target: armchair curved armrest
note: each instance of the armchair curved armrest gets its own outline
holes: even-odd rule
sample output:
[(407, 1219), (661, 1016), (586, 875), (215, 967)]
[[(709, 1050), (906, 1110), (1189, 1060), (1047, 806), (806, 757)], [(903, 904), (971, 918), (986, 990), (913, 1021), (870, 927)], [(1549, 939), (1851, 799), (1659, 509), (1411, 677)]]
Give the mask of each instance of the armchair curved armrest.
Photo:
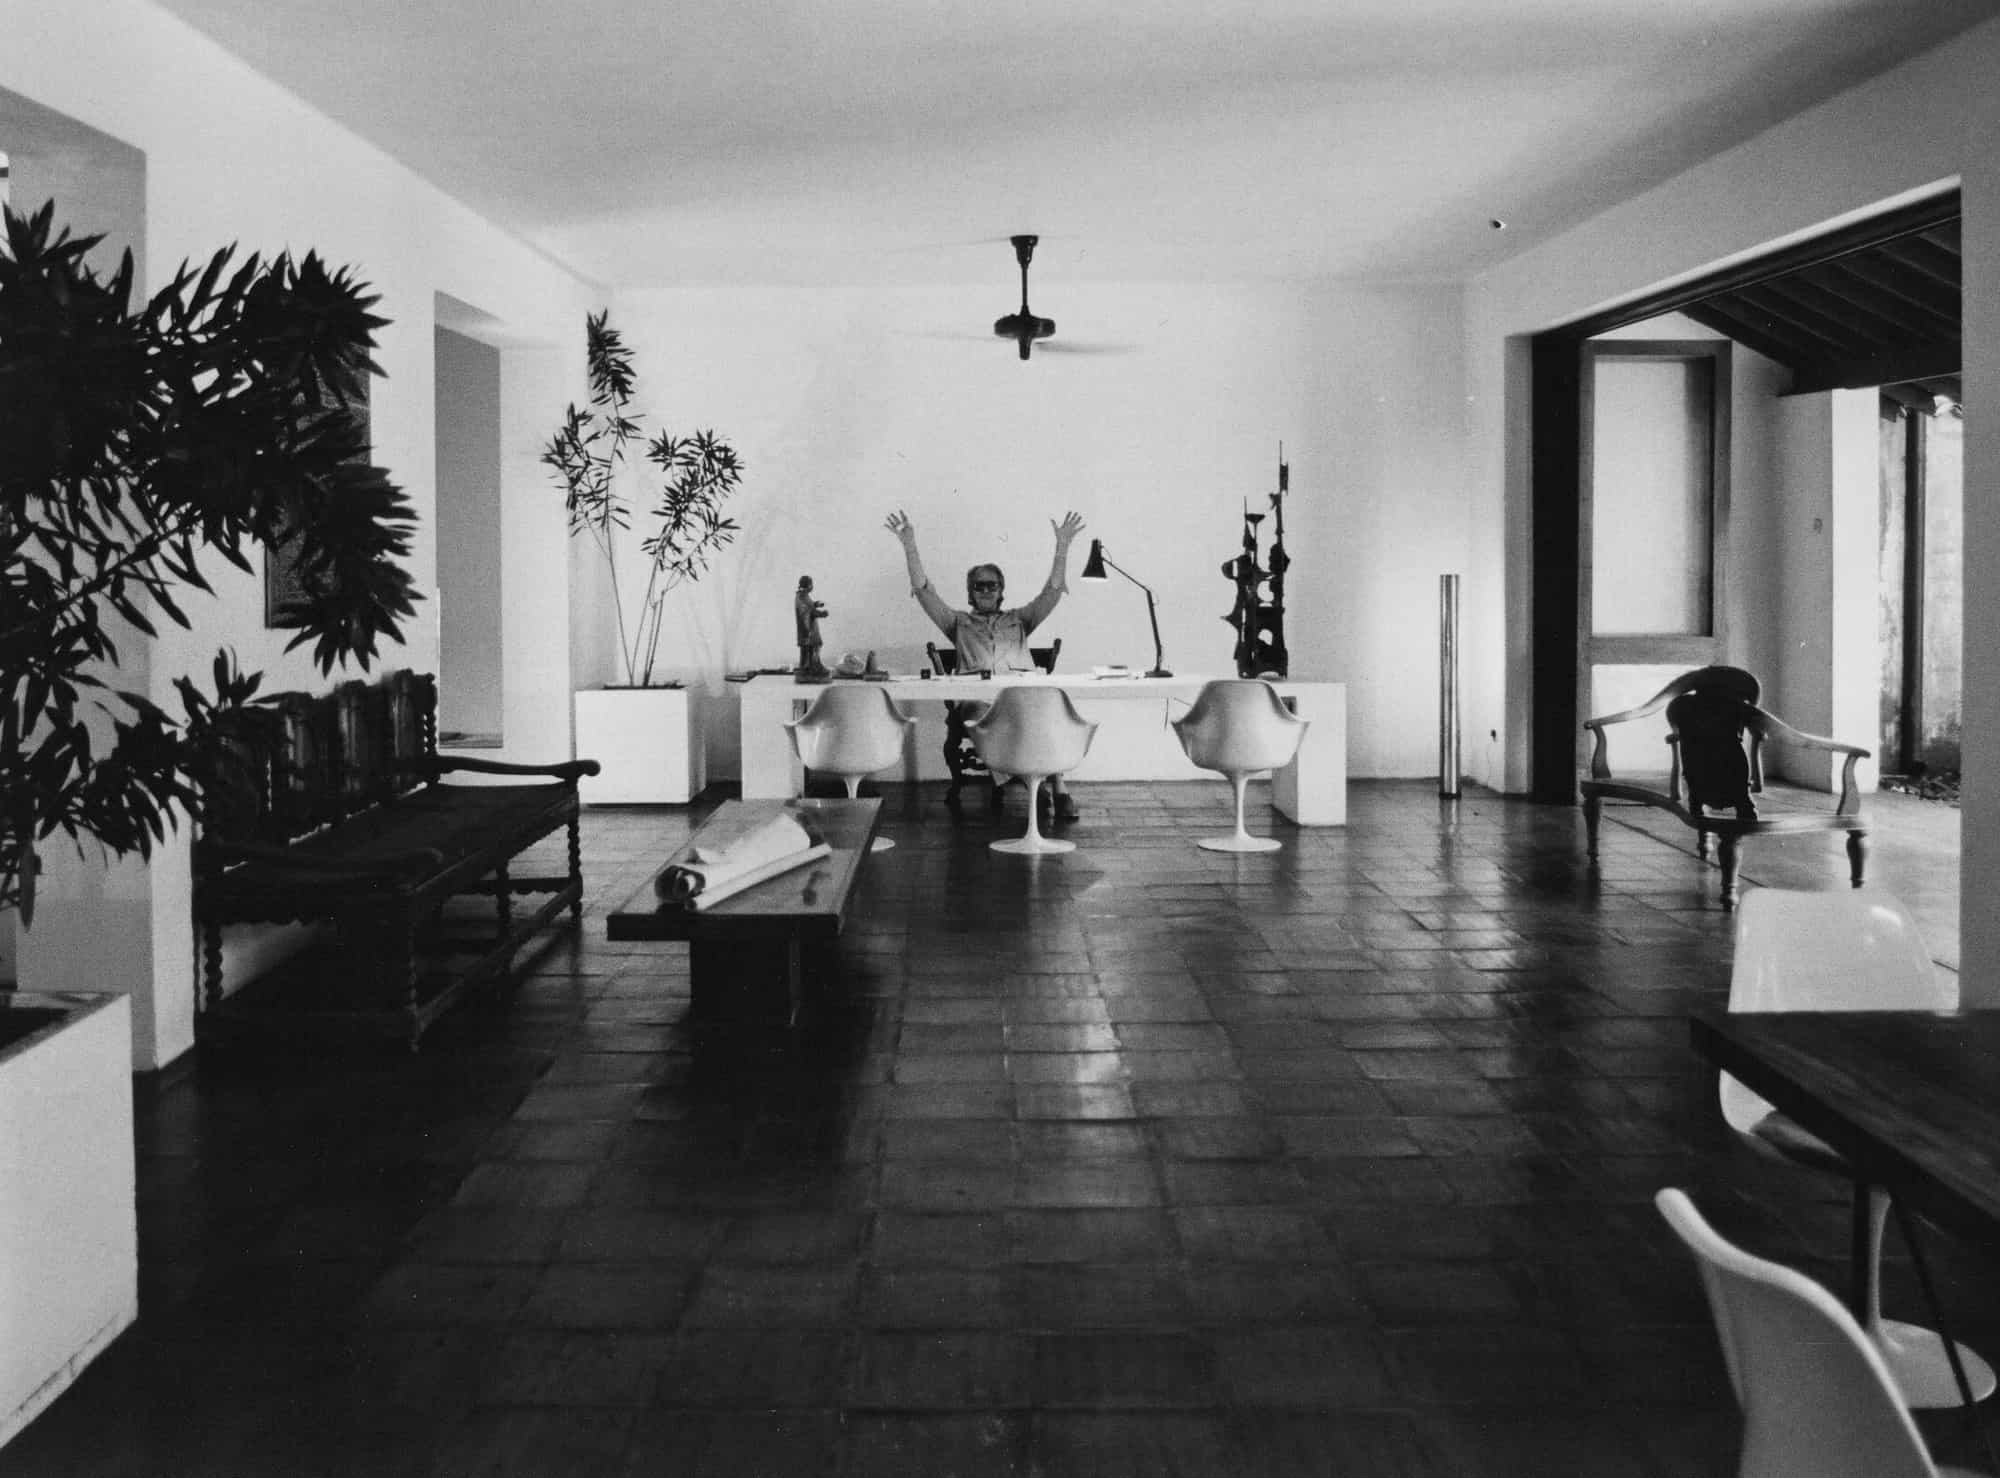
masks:
[(258, 843), (203, 839), (199, 844), (205, 861), (226, 866), (237, 863), (257, 862), (328, 882), (380, 882), (386, 877), (436, 870), (444, 864), (444, 853), (434, 848), (418, 848), (380, 858), (365, 866), (338, 859), (318, 857), (291, 847)]
[(1605, 726), (1648, 717), (1663, 710), (1673, 697), (1679, 695), (1676, 686), (1671, 686), (1636, 707), (1611, 714), (1584, 719), (1584, 727), (1601, 733)]
[(1870, 749), (1798, 730), (1773, 714), (1752, 704), (1749, 711), (1749, 721), (1762, 729), (1765, 739), (1772, 739), (1859, 758), (1870, 758), (1874, 752)]
[[(1583, 721), (1583, 726), (1593, 737), (1590, 770), (1591, 779), (1602, 781), (1614, 778), (1608, 757), (1608, 726), (1649, 717), (1662, 711), (1677, 693), (1671, 686), (1637, 707), (1612, 714), (1589, 718)], [(1675, 751), (1675, 765), (1678, 769), (1678, 755)]]
[(410, 767), (415, 773), (436, 775), (457, 771), (461, 772), (500, 775), (543, 776), (573, 782), (584, 776), (594, 776), (600, 773), (601, 764), (593, 759), (581, 759), (548, 764), (532, 764), (466, 757), (440, 758), (419, 762)]
[(1605, 730), (1607, 724), (1620, 721), (1629, 715), (1615, 715), (1604, 718), (1587, 719), (1583, 725), (1593, 736), (1590, 770), (1591, 778), (1595, 780), (1607, 780), (1614, 777), (1608, 759), (1608, 740)]
[(1749, 727), (1757, 742), (1775, 740), (1843, 756), (1841, 792), (1834, 814), (1842, 816), (1858, 815), (1861, 808), (1856, 771), (1858, 761), (1873, 757), (1872, 749), (1801, 731), (1761, 708), (1751, 704), (1749, 712)]

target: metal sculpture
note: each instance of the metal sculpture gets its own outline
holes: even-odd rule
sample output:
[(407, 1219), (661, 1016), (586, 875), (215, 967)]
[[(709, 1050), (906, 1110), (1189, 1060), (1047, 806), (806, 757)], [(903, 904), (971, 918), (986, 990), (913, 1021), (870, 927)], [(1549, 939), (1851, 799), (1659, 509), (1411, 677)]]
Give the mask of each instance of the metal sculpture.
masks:
[[(1277, 490), (1269, 499), (1275, 530), (1266, 563), (1259, 564), (1258, 529), (1266, 514), (1249, 512), (1246, 501), (1240, 554), (1221, 565), (1222, 575), (1234, 583), (1237, 597), (1231, 613), (1224, 618), (1237, 633), (1233, 656), (1239, 677), (1287, 677), (1290, 659), (1284, 633), (1284, 590), (1289, 558), (1284, 545), (1283, 502), (1289, 486), (1289, 469), (1280, 443)], [(1268, 586), (1268, 595), (1259, 588)]]

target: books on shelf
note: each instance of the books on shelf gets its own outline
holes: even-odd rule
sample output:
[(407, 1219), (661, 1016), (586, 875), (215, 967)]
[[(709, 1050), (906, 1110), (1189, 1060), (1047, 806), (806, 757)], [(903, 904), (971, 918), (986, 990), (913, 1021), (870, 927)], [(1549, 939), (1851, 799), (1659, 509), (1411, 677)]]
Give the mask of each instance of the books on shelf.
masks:
[(655, 888), (662, 900), (700, 912), (761, 882), (830, 854), (832, 849), (812, 820), (801, 813), (789, 812), (706, 836), (682, 860), (665, 868), (656, 879)]

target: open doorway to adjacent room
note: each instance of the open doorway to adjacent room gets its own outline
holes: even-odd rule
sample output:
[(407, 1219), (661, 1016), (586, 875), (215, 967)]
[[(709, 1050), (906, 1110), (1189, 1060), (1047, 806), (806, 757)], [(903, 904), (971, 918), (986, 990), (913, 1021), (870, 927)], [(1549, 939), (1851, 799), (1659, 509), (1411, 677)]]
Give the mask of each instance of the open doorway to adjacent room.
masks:
[(1882, 398), (1880, 448), (1881, 526), (1879, 641), (1882, 662), (1880, 760), (1883, 785), (1939, 799), (1955, 799), (1959, 786), (1963, 644), (1963, 413), (1954, 380), (1885, 387)]
[(439, 743), (448, 748), (500, 748), (504, 742), (504, 686), (502, 518), (501, 495), (501, 355), (498, 348), (463, 331), (481, 316), (439, 294), (434, 373), (438, 598), (439, 602)]
[[(1591, 596), (1607, 550), (1660, 547), (1643, 518), (1604, 527), (1607, 503), (1591, 432), (1600, 370), (1610, 356), (1633, 357), (1638, 347), (1618, 339), (1689, 341), (1705, 333), (1724, 345), (1734, 390), (1715, 404), (1734, 446), (1718, 452), (1712, 497), (1713, 628), (1681, 621), (1670, 633), (1687, 648), (1658, 655), (1671, 665), (1723, 660), (1757, 671), (1779, 710), (1803, 727), (1876, 747), (1882, 773), (1933, 773), (1956, 754), (1960, 611), (1958, 469), (1961, 331), (1960, 196), (1951, 188), (1532, 338), (1532, 793), (1540, 800), (1573, 805), (1586, 704), (1606, 712), (1603, 661), (1655, 655), (1628, 651), (1629, 633), (1599, 625)], [(1684, 553), (1653, 572), (1673, 594), (1673, 573), (1697, 595), (1698, 563)], [(1663, 400), (1635, 421), (1642, 428), (1695, 423)], [(1638, 499), (1657, 523), (1657, 488)], [(1651, 679), (1659, 670), (1633, 665), (1622, 676)], [(1695, 649), (1693, 638), (1706, 635), (1717, 655)]]

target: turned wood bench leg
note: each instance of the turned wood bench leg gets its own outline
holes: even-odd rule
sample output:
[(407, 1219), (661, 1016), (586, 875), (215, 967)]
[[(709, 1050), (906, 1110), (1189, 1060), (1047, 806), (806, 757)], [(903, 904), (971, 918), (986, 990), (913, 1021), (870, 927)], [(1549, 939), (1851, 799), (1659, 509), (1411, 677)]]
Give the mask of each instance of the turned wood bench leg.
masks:
[(504, 939), (511, 933), (513, 926), (512, 893), (508, 863), (502, 862), (494, 868), (496, 911), (496, 922), (498, 937)]
[(583, 911), (582, 892), (582, 867), (580, 837), (580, 819), (573, 813), (567, 822), (568, 866), (568, 881), (573, 893), (569, 906), (569, 911), (573, 925), (581, 929)]
[[(1738, 897), (1738, 877), (1740, 857), (1740, 838), (1733, 833), (1724, 833), (1720, 838), (1720, 859), (1723, 883), (1722, 892), (1722, 906), (1725, 911), (1733, 911)], [(1704, 831), (1701, 835), (1705, 844), (1709, 835)]]
[(222, 964), (221, 931), (219, 924), (209, 922), (203, 929), (204, 963), (204, 1008), (212, 1010), (220, 1004), (223, 998), (222, 985)]
[(360, 929), (379, 928), (380, 967), (385, 982), (400, 982), (401, 1007), (409, 1024), (408, 1046), (411, 1052), (418, 1051), (420, 1038), (419, 1011), (421, 970), (419, 956), (418, 921), (405, 907), (392, 917), (384, 918), (364, 915), (359, 922)]
[(1592, 794), (1584, 796), (1583, 807), (1587, 839), (1587, 856), (1592, 862), (1598, 858), (1599, 836), (1602, 802), (1600, 797)]
[(1867, 852), (1867, 833), (1860, 831), (1848, 832), (1846, 847), (1850, 861), (1851, 883), (1854, 888), (1863, 887)]

